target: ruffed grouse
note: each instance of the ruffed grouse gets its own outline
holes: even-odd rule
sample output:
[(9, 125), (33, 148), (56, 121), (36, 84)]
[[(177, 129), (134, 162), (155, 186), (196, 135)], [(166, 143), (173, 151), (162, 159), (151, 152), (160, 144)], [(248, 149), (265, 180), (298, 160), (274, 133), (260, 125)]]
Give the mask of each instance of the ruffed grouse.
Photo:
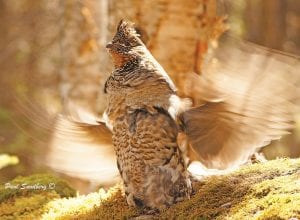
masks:
[[(130, 23), (121, 20), (112, 42), (106, 45), (114, 61), (115, 69), (107, 80), (105, 87), (109, 102), (102, 121), (96, 120), (85, 120), (80, 115), (71, 117), (61, 116), (56, 117), (49, 154), (46, 162), (54, 169), (67, 174), (100, 182), (111, 182), (119, 171), (124, 183), (128, 204), (158, 210), (190, 196), (191, 186), (187, 170), (187, 161), (199, 161), (209, 168), (225, 169), (243, 164), (255, 152), (263, 146), (287, 133), (292, 126), (296, 100), (299, 99), (299, 58), (291, 57), (249, 44), (240, 42), (219, 47), (215, 57), (205, 63), (201, 76), (191, 73), (186, 73), (182, 94), (189, 94), (193, 101), (193, 106), (176, 95), (176, 87), (164, 70), (149, 52)], [(41, 125), (45, 124), (45, 115), (31, 109), (26, 112)]]
[(160, 209), (169, 206), (190, 196), (191, 190), (191, 184), (188, 177), (187, 168), (177, 142), (179, 128), (176, 122), (176, 117), (179, 113), (179, 109), (178, 105), (181, 100), (176, 95), (175, 87), (169, 77), (148, 51), (132, 27), (127, 22), (121, 21), (112, 42), (106, 45), (113, 59), (115, 69), (106, 82), (105, 87), (105, 91), (108, 95), (108, 107), (105, 112), (108, 124), (112, 131), (112, 138), (114, 147), (117, 157), (117, 164), (124, 184), (128, 204), (135, 206), (148, 207), (154, 209)]

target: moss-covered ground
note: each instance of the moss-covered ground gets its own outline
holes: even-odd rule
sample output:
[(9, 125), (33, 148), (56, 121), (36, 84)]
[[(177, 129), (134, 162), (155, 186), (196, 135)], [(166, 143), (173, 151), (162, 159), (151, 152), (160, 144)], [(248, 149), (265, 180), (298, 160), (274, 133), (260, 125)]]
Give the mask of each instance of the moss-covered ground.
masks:
[[(277, 219), (300, 219), (300, 159), (279, 159), (271, 161), (244, 166), (237, 171), (227, 175), (208, 177), (195, 185), (195, 195), (190, 199), (177, 204), (161, 212), (157, 219), (238, 219), (264, 219), (268, 220)], [(124, 198), (121, 185), (114, 186), (107, 191), (101, 189), (97, 192), (91, 193), (87, 195), (76, 195), (75, 191), (69, 187), (67, 183), (55, 177), (48, 175), (34, 175), (29, 177), (19, 177), (10, 182), (10, 186), (19, 185), (19, 189), (11, 189), (7, 183), (0, 186), (0, 219), (119, 219), (127, 219), (138, 215), (138, 210), (128, 207)], [(36, 186), (36, 189), (20, 189), (20, 184), (24, 183), (28, 186)], [(43, 190), (42, 186), (49, 186)]]

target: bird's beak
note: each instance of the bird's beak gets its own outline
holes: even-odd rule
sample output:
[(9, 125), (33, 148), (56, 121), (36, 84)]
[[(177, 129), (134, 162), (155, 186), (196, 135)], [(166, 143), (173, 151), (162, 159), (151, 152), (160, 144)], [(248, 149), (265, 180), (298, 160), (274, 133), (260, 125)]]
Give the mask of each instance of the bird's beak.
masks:
[(107, 49), (111, 49), (113, 45), (112, 42), (109, 42), (106, 46)]

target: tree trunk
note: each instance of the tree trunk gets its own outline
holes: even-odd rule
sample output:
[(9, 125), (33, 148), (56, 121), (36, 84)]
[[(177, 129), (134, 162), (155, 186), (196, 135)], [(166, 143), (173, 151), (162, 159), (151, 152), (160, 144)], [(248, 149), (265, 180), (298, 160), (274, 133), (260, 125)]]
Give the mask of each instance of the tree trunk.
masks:
[(86, 109), (93, 112), (102, 112), (106, 103), (106, 99), (102, 92), (103, 85), (107, 75), (110, 71), (107, 54), (104, 48), (106, 43), (110, 40), (115, 32), (118, 22), (124, 18), (136, 23), (138, 29), (142, 36), (142, 38), (154, 56), (170, 75), (179, 89), (179, 95), (184, 84), (186, 73), (193, 72), (200, 74), (203, 57), (207, 50), (211, 42), (215, 41), (225, 28), (223, 24), (223, 18), (216, 15), (216, 0), (189, 0), (185, 1), (177, 0), (161, 0), (157, 1), (133, 0), (91, 1), (86, 0), (80, 1), (62, 1), (64, 10), (62, 27), (63, 31), (62, 50), (64, 60), (61, 76), (61, 95), (64, 101), (64, 106), (68, 107), (70, 103)]
[(178, 0), (141, 1), (137, 0), (113, 0), (110, 5), (111, 19), (110, 29), (116, 26), (118, 21), (123, 18), (133, 21), (136, 24), (142, 35), (142, 38), (154, 56), (169, 74), (179, 88), (179, 94), (184, 83), (185, 74), (192, 72), (201, 73), (201, 68), (203, 57), (207, 50), (211, 42), (215, 41), (225, 29), (223, 22), (223, 18), (216, 15), (216, 0), (188, 0), (184, 1)]
[(248, 0), (246, 9), (246, 17), (247, 37), (250, 41), (258, 43), (271, 48), (282, 50), (284, 42), (286, 38), (286, 10), (287, 2), (282, 0), (268, 0), (262, 1), (252, 0)]
[[(105, 105), (105, 99), (103, 96), (102, 89), (106, 76), (105, 66), (107, 66), (105, 55), (104, 47), (106, 39), (106, 34), (99, 31), (105, 31), (107, 19), (105, 1), (91, 1), (85, 0), (81, 1), (77, 0), (69, 0), (65, 1), (60, 1), (64, 10), (63, 14), (62, 31), (63, 29), (62, 43), (61, 47), (63, 62), (63, 67), (61, 73), (61, 82), (60, 86), (61, 96), (63, 100), (63, 107), (67, 110), (66, 108), (74, 105), (85, 109), (91, 112), (95, 113), (104, 109)], [(94, 18), (104, 18), (102, 21)]]

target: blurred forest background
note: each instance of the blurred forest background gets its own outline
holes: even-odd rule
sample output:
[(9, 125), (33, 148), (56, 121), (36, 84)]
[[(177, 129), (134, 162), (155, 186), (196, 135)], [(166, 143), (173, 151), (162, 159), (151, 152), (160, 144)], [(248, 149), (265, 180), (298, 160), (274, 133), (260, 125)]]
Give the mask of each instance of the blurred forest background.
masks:
[[(153, 1), (137, 0), (0, 0), (0, 145), (0, 181), (6, 181), (18, 175), (24, 175), (47, 170), (43, 163), (47, 153), (47, 142), (42, 144), (43, 148), (36, 147), (36, 143), (44, 134), (38, 130), (30, 131), (33, 126), (15, 106), (12, 96), (26, 97), (39, 103), (49, 111), (56, 112), (63, 111), (66, 106), (73, 103), (96, 114), (101, 114), (105, 108), (106, 102), (103, 92), (103, 84), (113, 67), (105, 48), (106, 43), (110, 41), (120, 19), (124, 18), (135, 22), (143, 40), (158, 61), (166, 70), (179, 87), (184, 78), (184, 74), (194, 71), (200, 74), (202, 61), (208, 48), (216, 46), (218, 37), (229, 27), (236, 35), (262, 45), (294, 54), (300, 55), (300, 0), (237, 0), (233, 1), (201, 0), (157, 0)], [(278, 156), (285, 156), (296, 157), (300, 155), (300, 130), (298, 122), (294, 133), (264, 149), (267, 158), (274, 158)], [(6, 164), (19, 164), (4, 167), (4, 160)], [(190, 96), (189, 91), (185, 91), (185, 95)], [(8, 156), (3, 154), (14, 155), (18, 158)]]

